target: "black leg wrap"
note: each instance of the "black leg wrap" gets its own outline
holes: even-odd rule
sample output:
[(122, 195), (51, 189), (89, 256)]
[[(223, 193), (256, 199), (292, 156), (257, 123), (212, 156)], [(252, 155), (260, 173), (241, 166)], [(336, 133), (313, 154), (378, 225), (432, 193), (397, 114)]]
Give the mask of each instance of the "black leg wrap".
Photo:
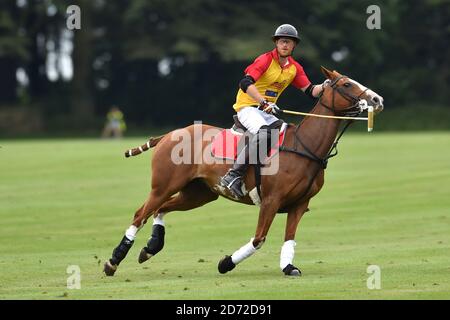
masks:
[(114, 249), (112, 254), (112, 258), (110, 259), (110, 263), (113, 265), (119, 265), (121, 261), (125, 258), (129, 250), (132, 246), (134, 242), (130, 240), (124, 236), (119, 245), (119, 246)]
[(286, 275), (291, 276), (301, 276), (301, 271), (296, 267), (291, 264), (289, 264), (283, 269), (283, 273)]
[(231, 256), (226, 255), (224, 258), (219, 261), (218, 267), (218, 271), (222, 274), (223, 274), (234, 269), (236, 265), (233, 262), (231, 258)]
[(165, 228), (165, 227), (161, 225), (156, 224), (152, 226), (154, 227), (153, 228), (151, 237), (147, 243), (147, 247), (143, 248), (148, 254), (155, 255), (160, 251), (162, 250), (164, 246)]

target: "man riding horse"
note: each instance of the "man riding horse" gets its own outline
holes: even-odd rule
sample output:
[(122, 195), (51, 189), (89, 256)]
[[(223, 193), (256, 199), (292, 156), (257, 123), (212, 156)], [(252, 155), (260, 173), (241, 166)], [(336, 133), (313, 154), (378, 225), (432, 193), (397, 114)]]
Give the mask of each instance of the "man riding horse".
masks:
[(234, 165), (221, 180), (221, 185), (226, 188), (237, 198), (245, 197), (242, 188), (242, 181), (249, 164), (249, 150), (255, 150), (258, 143), (261, 149), (266, 144), (269, 137), (268, 128), (279, 119), (275, 116), (280, 109), (276, 106), (276, 102), (281, 94), (291, 82), (297, 88), (301, 90), (313, 99), (321, 95), (325, 86), (329, 83), (328, 79), (319, 85), (312, 85), (302, 66), (292, 58), (292, 52), (300, 40), (297, 29), (289, 24), (283, 24), (277, 28), (272, 38), (275, 44), (275, 49), (265, 53), (256, 58), (254, 62), (245, 69), (245, 75), (239, 84), (240, 88), (237, 94), (236, 101), (233, 107), (237, 113), (238, 120), (253, 136), (250, 141), (250, 145), (246, 145), (240, 152)]
[[(354, 116), (363, 112), (362, 105), (373, 107), (375, 115), (383, 110), (383, 98), (375, 92), (349, 77), (322, 67), (322, 71), (327, 79), (322, 85), (312, 85), (300, 65), (290, 57), (299, 39), (297, 31), (290, 25), (282, 25), (276, 31), (273, 37), (276, 49), (257, 58), (253, 64), (246, 69), (246, 75), (241, 84), (234, 107), (238, 118), (253, 136), (250, 146), (266, 147), (267, 130), (278, 120), (274, 114), (279, 110), (275, 103), (278, 97), (291, 82), (312, 98), (319, 97), (310, 113), (317, 117), (307, 117), (296, 125), (290, 124), (285, 130), (285, 137), (274, 157), (268, 162), (279, 162), (279, 170), (272, 177), (263, 176), (260, 181), (261, 193), (256, 230), (250, 241), (231, 254), (224, 257), (219, 261), (218, 268), (219, 273), (227, 273), (262, 247), (277, 212), (287, 212), (285, 234), (280, 256), (280, 268), (286, 276), (299, 276), (302, 272), (293, 264), (296, 243), (295, 238), (299, 222), (308, 208), (310, 200), (322, 189), (327, 161), (334, 155), (338, 140), (350, 123), (348, 116)], [(129, 150), (125, 153), (126, 157), (135, 156), (153, 148), (151, 168), (151, 190), (146, 199), (136, 211), (131, 224), (120, 242), (104, 265), (105, 275), (113, 276), (133, 244), (139, 230), (143, 228), (149, 218), (153, 215), (153, 227), (151, 237), (139, 253), (138, 262), (143, 263), (160, 252), (164, 246), (165, 228), (163, 218), (170, 212), (191, 210), (216, 200), (221, 196), (242, 203), (255, 204), (249, 194), (241, 198), (233, 197), (232, 192), (241, 195), (240, 185), (246, 185), (249, 190), (254, 190), (258, 184), (251, 174), (244, 175), (247, 153), (244, 148), (239, 154), (236, 163), (230, 171), (230, 164), (214, 160), (213, 149), (214, 142), (204, 138), (208, 136), (216, 136), (227, 130), (206, 124), (196, 124), (171, 131), (161, 136), (149, 139), (145, 144)], [(189, 137), (185, 143), (190, 151), (200, 146), (198, 152), (187, 152), (189, 161), (181, 165), (173, 159), (173, 154), (180, 156), (179, 139), (180, 135)], [(348, 122), (337, 136), (343, 118)]]

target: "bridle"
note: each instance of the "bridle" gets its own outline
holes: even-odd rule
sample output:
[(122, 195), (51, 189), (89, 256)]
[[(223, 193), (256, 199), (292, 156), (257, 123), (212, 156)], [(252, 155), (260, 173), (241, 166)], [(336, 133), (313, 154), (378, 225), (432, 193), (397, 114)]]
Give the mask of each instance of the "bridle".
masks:
[[(296, 154), (300, 156), (311, 160), (319, 164), (319, 168), (315, 172), (309, 181), (308, 186), (304, 192), (299, 198), (303, 198), (310, 190), (315, 179), (321, 169), (326, 169), (329, 159), (337, 155), (338, 153), (337, 146), (340, 139), (349, 126), (355, 121), (353, 120), (346, 120), (346, 123), (334, 141), (330, 149), (327, 153), (325, 157), (321, 158), (315, 154), (303, 143), (298, 135), (301, 123), (297, 124), (294, 134), (294, 144), (293, 148), (284, 146), (284, 141), (278, 150)], [(341, 75), (332, 81), (329, 86), (332, 90), (332, 103), (331, 107), (322, 102), (323, 91), (317, 103), (333, 112), (335, 116), (356, 116), (363, 112), (363, 103), (367, 104), (366, 100), (360, 98), (362, 94), (368, 90), (367, 88), (357, 96), (349, 94), (339, 87), (336, 86), (337, 82), (342, 79), (348, 77)], [(336, 92), (342, 96), (346, 100), (352, 103), (351, 106), (344, 109), (336, 110), (335, 105), (335, 96)], [(303, 150), (298, 150), (298, 145), (302, 146)]]
[[(338, 116), (356, 116), (363, 112), (362, 104), (362, 100), (360, 97), (369, 89), (367, 88), (361, 92), (357, 97), (353, 95), (348, 93), (341, 87), (336, 86), (338, 81), (344, 78), (350, 78), (344, 75), (341, 75), (333, 80), (329, 85), (332, 90), (332, 103), (331, 107), (322, 102), (324, 90), (319, 99), (318, 103), (324, 107), (328, 109)], [(346, 100), (352, 103), (348, 108), (336, 110), (335, 106), (335, 102), (336, 92), (342, 97)]]
[[(336, 156), (338, 152), (337, 147), (339, 140), (347, 129), (354, 121), (351, 117), (356, 116), (363, 112), (367, 106), (367, 101), (360, 97), (369, 89), (367, 88), (357, 96), (348, 93), (340, 87), (336, 86), (338, 81), (344, 78), (350, 78), (344, 75), (341, 75), (333, 80), (329, 85), (332, 90), (332, 105), (329, 106), (322, 102), (323, 96), (323, 91), (317, 103), (333, 112), (335, 116), (348, 116), (351, 118), (348, 119), (335, 140), (327, 154), (323, 159), (314, 154), (301, 140), (297, 133), (298, 133), (301, 123), (297, 124), (294, 134), (294, 147), (290, 148), (283, 145), (280, 147), (280, 151), (285, 151), (294, 153), (300, 156), (308, 158), (320, 164), (324, 170), (327, 166), (328, 160), (332, 157)], [(346, 100), (350, 102), (350, 106), (344, 109), (335, 109), (335, 102), (336, 92)], [(303, 147), (304, 151), (299, 151), (297, 145), (299, 144)], [(329, 118), (333, 118), (333, 116), (329, 116)]]

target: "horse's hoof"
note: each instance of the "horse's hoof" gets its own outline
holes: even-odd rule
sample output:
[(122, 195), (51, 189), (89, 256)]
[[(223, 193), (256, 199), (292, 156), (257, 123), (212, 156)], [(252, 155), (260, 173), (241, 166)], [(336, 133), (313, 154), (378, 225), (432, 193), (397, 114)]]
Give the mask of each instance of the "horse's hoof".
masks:
[(233, 262), (231, 258), (232, 257), (227, 255), (219, 261), (218, 267), (218, 271), (222, 274), (223, 274), (234, 269), (236, 265)]
[(291, 264), (289, 264), (283, 269), (283, 273), (287, 276), (301, 276), (301, 271), (296, 267)]
[(138, 260), (138, 261), (140, 264), (146, 261), (152, 257), (153, 255), (148, 253), (145, 249), (146, 248), (143, 248), (140, 253)]
[(116, 271), (118, 266), (116, 265), (111, 264), (110, 261), (107, 261), (104, 265), (104, 273), (108, 276), (113, 276)]

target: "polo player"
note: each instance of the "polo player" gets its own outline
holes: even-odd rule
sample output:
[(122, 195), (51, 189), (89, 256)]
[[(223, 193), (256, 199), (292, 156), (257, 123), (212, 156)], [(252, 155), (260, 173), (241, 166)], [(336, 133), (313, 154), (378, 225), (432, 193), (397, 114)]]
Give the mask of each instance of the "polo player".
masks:
[(328, 83), (328, 79), (319, 85), (312, 85), (302, 66), (292, 58), (292, 54), (300, 39), (296, 28), (289, 24), (283, 24), (278, 27), (272, 37), (275, 47), (272, 51), (267, 52), (256, 58), (254, 62), (245, 69), (245, 75), (239, 83), (239, 88), (233, 107), (241, 124), (253, 135), (249, 144), (241, 149), (233, 166), (222, 178), (220, 184), (231, 192), (237, 198), (244, 197), (242, 180), (249, 165), (249, 157), (253, 150), (261, 150), (266, 146), (271, 133), (267, 131), (272, 124), (279, 120), (275, 115), (280, 111), (276, 103), (282, 92), (291, 84), (305, 93), (313, 99), (319, 97)]

